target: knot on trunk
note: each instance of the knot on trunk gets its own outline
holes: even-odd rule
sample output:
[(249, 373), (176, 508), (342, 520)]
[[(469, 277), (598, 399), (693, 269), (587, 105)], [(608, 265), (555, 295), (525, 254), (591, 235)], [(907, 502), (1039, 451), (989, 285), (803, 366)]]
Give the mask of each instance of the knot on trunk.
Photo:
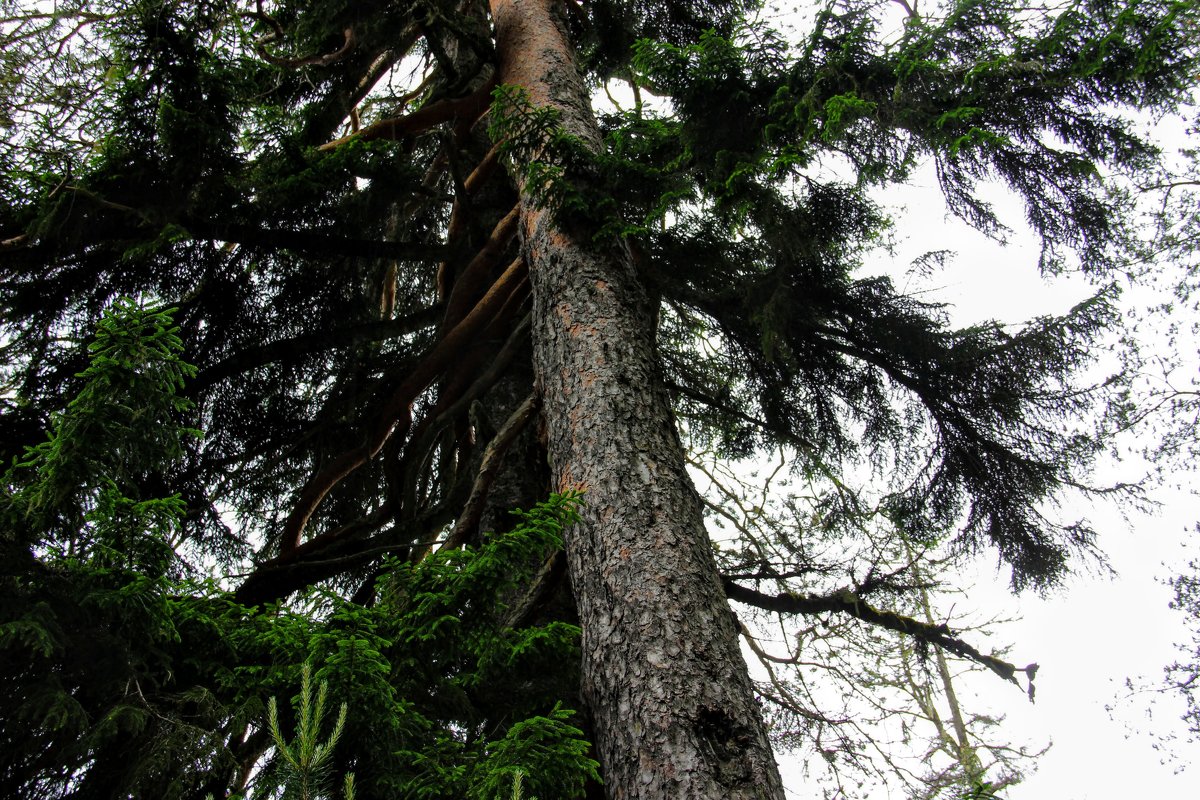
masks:
[(748, 726), (738, 722), (722, 709), (702, 705), (698, 710), (694, 728), (700, 743), (702, 751), (712, 770), (712, 774), (722, 786), (733, 787), (752, 780), (753, 772), (748, 761), (748, 755), (753, 743), (753, 732)]

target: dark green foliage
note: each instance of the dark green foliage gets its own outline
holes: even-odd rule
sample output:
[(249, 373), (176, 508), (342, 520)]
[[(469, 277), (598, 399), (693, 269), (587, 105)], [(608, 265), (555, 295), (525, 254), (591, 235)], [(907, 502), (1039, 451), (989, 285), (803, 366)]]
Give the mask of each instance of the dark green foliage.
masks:
[[(1043, 10), (1024, 3), (948, 0), (896, 24), (890, 0), (835, 0), (816, 6), (811, 26), (793, 41), (761, 24), (757, 2), (564, 2), (589, 86), (626, 82), (634, 103), (601, 116), (602, 152), (591, 152), (513, 87), (498, 87), (488, 120), (451, 118), (390, 136), (338, 138), (487, 90), (497, 60), (485, 3), (392, 0), (256, 3), (116, 0), (58, 5), (48, 18), (6, 1), (0, 36), (0, 454), (3, 458), (0, 796), (228, 796), (253, 773), (264, 788), (278, 781), (263, 723), (267, 697), (291, 698), (306, 662), (349, 713), (333, 771), (355, 774), (360, 797), (495, 798), (523, 771), (529, 796), (570, 797), (595, 770), (574, 717), (577, 635), (566, 581), (551, 559), (576, 498), (555, 496), (502, 536), (485, 537), (464, 511), (490, 443), (534, 386), (525, 283), (412, 398), (394, 395), (523, 251), (519, 241), (491, 237), (517, 200), (517, 181), (503, 168), (474, 175), (493, 146), (562, 222), (588, 228), (596, 248), (628, 251), (657, 309), (660, 364), (689, 441), (728, 459), (784, 448), (791, 473), (812, 486), (811, 502), (770, 555), (742, 536), (737, 575), (768, 576), (785, 595), (816, 591), (812, 538), (858, 537), (867, 506), (912, 543), (994, 549), (1021, 586), (1050, 586), (1093, 541), (1088, 525), (1052, 516), (1056, 502), (1081, 486), (1100, 441), (1094, 416), (1121, 381), (1079, 385), (1104, 333), (1119, 322), (1108, 281), (1125, 273), (1136, 242), (1128, 180), (1145, 179), (1161, 156), (1131, 117), (1172, 112), (1192, 101), (1198, 63), (1195, 2), (1082, 0)], [(1060, 317), (954, 329), (946, 311), (867, 271), (892, 229), (878, 192), (932, 165), (951, 212), (995, 238), (1007, 230), (985, 198), (999, 184), (1019, 194), (1047, 271), (1080, 269), (1097, 279), (1097, 297)], [(487, 515), (551, 495), (545, 453), (531, 429), (507, 453)], [(382, 429), (392, 438), (331, 487), (293, 543), (283, 533), (307, 485)], [(430, 547), (454, 529), (466, 549)], [(876, 484), (860, 496), (850, 483), (869, 473)]]
[[(979, 510), (970, 528), (987, 531), (1026, 581), (1053, 577), (1060, 546), (1033, 542), (1028, 512), (1065, 476), (1051, 453), (1073, 452), (1046, 438), (1033, 451), (1009, 448), (993, 427), (1050, 411), (1049, 393), (1082, 358), (1103, 314), (1095, 309), (1017, 337), (1030, 370), (1008, 400), (972, 390), (979, 403), (1009, 403), (990, 423), (942, 392), (939, 361), (952, 357), (964, 386), (982, 387), (1004, 368), (1007, 346), (985, 331), (952, 334), (933, 309), (898, 296), (884, 283), (851, 276), (887, 225), (865, 194), (870, 185), (905, 177), (922, 157), (934, 158), (952, 210), (993, 233), (999, 224), (974, 194), (980, 180), (999, 178), (1027, 197), (1031, 224), (1044, 238), (1048, 267), (1070, 247), (1092, 271), (1120, 259), (1122, 205), (1099, 180), (1104, 170), (1138, 170), (1155, 150), (1096, 102), (1103, 98), (1156, 110), (1178, 103), (1192, 54), (1185, 42), (1186, 7), (1155, 3), (1071, 9), (1017, 23), (1004, 3), (961, 3), (936, 18), (910, 19), (898, 41), (881, 45), (869, 3), (843, 3), (823, 10), (804, 49), (733, 24), (734, 10), (688, 8), (596, 6), (596, 32), (614, 20), (643, 37), (629, 64), (643, 83), (672, 97), (674, 113), (641, 112), (607, 119), (609, 152), (585, 168), (590, 187), (574, 206), (609, 220), (602, 230), (635, 237), (649, 279), (692, 328), (665, 352), (697, 434), (723, 439), (735, 452), (776, 439), (805, 446), (815, 466), (847, 455), (849, 441), (893, 448), (912, 443), (920, 430), (898, 423), (909, 400), (925, 407), (933, 448), (949, 459), (928, 472), (933, 530), (955, 524), (956, 504), (964, 499)], [(237, 17), (230, 6), (170, 7), (148, 2), (123, 8), (104, 29), (113, 37), (111, 130), (75, 178), (21, 211), (33, 249), (7, 253), (5, 316), (16, 385), (28, 399), (63, 396), (82, 364), (77, 348), (49, 345), (44, 332), (79, 333), (111, 296), (147, 292), (176, 301), (190, 359), (199, 369), (196, 398), (208, 440), (188, 451), (175, 484), (191, 504), (187, 535), (198, 549), (236, 559), (245, 546), (222, 525), (215, 503), (240, 510), (245, 524), (271, 539), (279, 506), (314, 465), (335, 455), (429, 343), (427, 323), (378, 328), (378, 284), (386, 267), (354, 244), (389, 239), (434, 244), (446, 219), (446, 206), (418, 183), (442, 142), (435, 134), (344, 146), (324, 155), (310, 149), (334, 130), (304, 141), (307, 114), (322, 114), (346, 61), (289, 70), (254, 56), (261, 48), (290, 58), (335, 51), (341, 25), (352, 24), (363, 55), (378, 36), (400, 35), (367, 7), (285, 6), (271, 12), (288, 41), (257, 45), (272, 25)], [(342, 484), (314, 521), (319, 530), (337, 528), (384, 499), (375, 488), (386, 477), (373, 464)], [(433, 270), (413, 265), (399, 285), (395, 311), (417, 321), (433, 301)], [(696, 325), (722, 333), (729, 363), (695, 368)], [(829, 151), (849, 160), (856, 183), (838, 182), (809, 169)], [(980, 488), (1017, 475), (1026, 487), (1003, 508)], [(989, 450), (991, 466), (970, 478), (960, 453)], [(725, 413), (734, 395), (747, 397), (752, 421)], [(37, 424), (25, 406), (5, 417), (18, 431)], [(1067, 394), (1057, 413), (1075, 416), (1080, 402)], [(298, 233), (329, 239), (323, 253)], [(437, 495), (446, 500), (463, 487), (451, 481)], [(448, 509), (405, 512), (413, 521)], [(962, 358), (966, 347), (996, 359)], [(208, 239), (239, 241), (232, 250)]]
[(14, 528), (19, 525), (42, 534), (28, 544), (58, 551), (63, 558), (98, 558), (97, 548), (111, 550), (104, 558), (125, 557), (142, 567), (141, 549), (122, 534), (141, 536), (141, 531), (169, 531), (182, 509), (178, 497), (162, 498), (147, 495), (148, 486), (163, 485), (163, 475), (183, 454), (187, 438), (199, 434), (178, 424), (179, 416), (190, 409), (191, 403), (176, 394), (195, 369), (178, 358), (182, 345), (176, 328), (171, 327), (171, 310), (144, 309), (124, 299), (103, 316), (95, 340), (88, 345), (90, 365), (77, 376), (83, 386), (61, 415), (53, 420), (49, 440), (27, 451), (6, 476), (6, 483), (19, 487), (6, 502)]
[(819, 152), (833, 150), (849, 161), (861, 182), (876, 183), (903, 180), (922, 159), (933, 158), (951, 211), (983, 230), (998, 233), (1003, 226), (976, 192), (983, 181), (1000, 180), (1025, 199), (1028, 223), (1044, 241), (1043, 268), (1062, 269), (1067, 248), (1075, 251), (1086, 269), (1098, 271), (1114, 266), (1113, 240), (1127, 242), (1121, 216), (1129, 210), (1101, 184), (1102, 170), (1133, 171), (1149, 166), (1157, 150), (1136, 135), (1128, 119), (1108, 110), (1109, 102), (1159, 112), (1177, 109), (1197, 57), (1188, 29), (1195, 24), (1195, 8), (1185, 2), (1079, 3), (1060, 11), (1029, 11), (1027, 20), (1017, 21), (1019, 10), (1006, 3), (964, 2), (952, 4), (941, 17), (909, 18), (898, 42), (883, 46), (871, 2), (833, 3), (817, 15), (816, 29), (803, 52), (794, 55), (782, 40), (769, 34), (731, 38), (709, 33), (690, 46), (642, 42), (635, 64), (651, 83), (674, 97), (685, 123), (683, 134), (705, 187), (718, 199), (733, 196), (750, 180), (793, 173), (810, 165)]
[(581, 50), (590, 61), (589, 66), (600, 79), (627, 73), (629, 50), (641, 39), (680, 45), (689, 43), (708, 32), (714, 31), (728, 35), (736, 25), (740, 15), (757, 7), (755, 0), (705, 0), (698, 2), (639, 0), (601, 0), (586, 5), (587, 21), (572, 20), (579, 27), (577, 32), (582, 44)]
[[(52, 437), (8, 470), (2, 502), (4, 564), (0, 652), (5, 728), (0, 784), (6, 797), (183, 797), (253, 762), (263, 750), (264, 699), (295, 687), (302, 662), (313, 660), (337, 699), (353, 708), (337, 764), (355, 772), (364, 796), (437, 797), (485, 796), (520, 767), (544, 794), (570, 797), (595, 770), (580, 734), (556, 700), (574, 695), (570, 673), (537, 681), (555, 665), (572, 662), (579, 630), (562, 622), (513, 629), (504, 621), (502, 600), (546, 554), (561, 546), (560, 529), (573, 518), (575, 497), (558, 497), (524, 513), (517, 528), (470, 551), (439, 553), (415, 565), (397, 562), (384, 567), (379, 602), (367, 609), (326, 592), (311, 592), (294, 610), (239, 608), (211, 583), (177, 579), (179, 564), (171, 548), (184, 507), (178, 497), (156, 498), (146, 493), (183, 453), (183, 442), (196, 434), (175, 420), (190, 404), (176, 393), (192, 368), (181, 362), (169, 312), (120, 301), (102, 319), (81, 388), (54, 426)], [(430, 758), (441, 763), (452, 753), (454, 781), (429, 770)], [(233, 753), (248, 728), (256, 746)], [(276, 773), (268, 767), (258, 781), (267, 788)]]
[[(672, 97), (677, 112), (655, 123), (664, 134), (652, 158), (694, 178), (691, 195), (666, 186), (662, 197), (678, 221), (663, 232), (648, 232), (654, 281), (675, 304), (666, 356), (693, 431), (738, 455), (754, 444), (782, 441), (798, 448), (815, 475), (862, 451), (876, 464), (925, 464), (919, 470), (894, 472), (896, 517), (914, 536), (930, 542), (957, 526), (968, 543), (991, 541), (1014, 570), (1015, 585), (1040, 584), (1062, 573), (1070, 547), (1091, 542), (1087, 525), (1057, 527), (1040, 508), (1097, 449), (1085, 428), (1062, 423), (1085, 415), (1089, 397), (1066, 390), (1070, 374), (1089, 362), (1094, 340), (1116, 319), (1104, 295), (1062, 319), (1034, 322), (1015, 337), (993, 326), (952, 332), (937, 307), (897, 295), (887, 279), (855, 277), (864, 254), (887, 230), (867, 191), (872, 186), (905, 179), (925, 158), (934, 161), (950, 210), (985, 232), (1000, 236), (1003, 226), (976, 193), (983, 182), (999, 179), (1026, 200), (1027, 221), (1043, 242), (1043, 270), (1065, 269), (1069, 252), (1086, 271), (1103, 274), (1125, 264), (1135, 241), (1127, 224), (1132, 212), (1128, 199), (1102, 181), (1103, 173), (1144, 170), (1158, 151), (1101, 100), (1162, 112), (1180, 103), (1196, 51), (1182, 20), (1195, 13), (1185, 4), (1082, 5), (1057, 12), (1031, 12), (1019, 23), (1004, 3), (955, 3), (939, 16), (909, 18), (899, 38), (883, 45), (872, 3), (833, 3), (817, 15), (815, 30), (800, 51), (771, 33), (706, 34), (690, 45), (640, 42), (633, 64), (651, 87)], [(694, 337), (717, 335), (724, 347), (701, 365), (694, 358)], [(832, 180), (817, 165), (831, 153), (843, 160), (855, 183)]]
[[(220, 752), (211, 696), (204, 688), (176, 684), (171, 677), (171, 652), (179, 646), (179, 619), (170, 596), (180, 566), (172, 549), (184, 506), (178, 496), (163, 496), (164, 477), (195, 433), (177, 421), (190, 404), (175, 394), (192, 368), (179, 359), (180, 342), (168, 312), (121, 301), (105, 314), (90, 348), (90, 364), (79, 376), (83, 386), (52, 425), (49, 441), (31, 449), (6, 472), (0, 504), (4, 565), (1, 640), (3, 656), (5, 743), (0, 782), (6, 795), (16, 797), (57, 796), (65, 786), (74, 785), (79, 796), (103, 796), (115, 785), (136, 785), (180, 792), (180, 778), (170, 766), (175, 759), (215, 762)], [(120, 758), (121, 749), (134, 741), (145, 747), (142, 759)]]

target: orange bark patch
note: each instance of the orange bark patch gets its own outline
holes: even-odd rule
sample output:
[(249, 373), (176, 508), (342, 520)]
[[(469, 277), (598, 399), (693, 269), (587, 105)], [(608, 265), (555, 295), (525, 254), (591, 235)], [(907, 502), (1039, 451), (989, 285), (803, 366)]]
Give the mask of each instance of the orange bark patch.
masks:
[(582, 493), (586, 495), (589, 490), (589, 484), (585, 481), (576, 481), (569, 475), (562, 478), (559, 482), (558, 493), (565, 493), (571, 491)]
[(549, 243), (562, 250), (571, 250), (575, 249), (577, 245), (565, 234), (560, 230), (551, 224), (547, 225), (546, 238)]
[(572, 324), (567, 329), (568, 336), (577, 339), (586, 334), (595, 336), (596, 328), (593, 326), (578, 324)]

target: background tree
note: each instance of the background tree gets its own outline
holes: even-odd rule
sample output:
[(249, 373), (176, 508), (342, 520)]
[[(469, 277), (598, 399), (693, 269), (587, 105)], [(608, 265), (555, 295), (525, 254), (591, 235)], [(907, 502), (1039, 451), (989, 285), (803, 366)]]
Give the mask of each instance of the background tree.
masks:
[[(38, 759), (18, 747), (4, 775), (18, 796), (228, 793), (244, 787), (270, 738), (255, 717), (316, 649), (338, 664), (317, 678), (386, 735), (343, 735), (335, 772), (355, 772), (358, 795), (483, 796), (524, 768), (540, 797), (580, 791), (592, 768), (559, 701), (580, 709), (611, 796), (778, 797), (782, 792), (726, 599), (783, 616), (842, 616), (971, 659), (1013, 680), (1018, 670), (938, 625), (874, 604), (921, 587), (906, 571), (853, 573), (833, 586), (806, 581), (814, 537), (858, 538), (868, 508), (900, 542), (995, 548), (1018, 588), (1050, 586), (1094, 539), (1087, 524), (1047, 513), (1102, 447), (1087, 414), (1111, 386), (1079, 386), (1077, 374), (1115, 314), (1104, 292), (1060, 318), (953, 330), (943, 311), (862, 270), (889, 223), (870, 193), (933, 163), (951, 212), (993, 236), (1003, 232), (979, 185), (997, 179), (1022, 197), (1048, 272), (1079, 267), (1103, 283), (1133, 244), (1129, 199), (1105, 175), (1150, 171), (1158, 156), (1124, 112), (1167, 113), (1190, 100), (1195, 52), (1193, 3), (1083, 1), (1059, 7), (960, 0), (929, 9), (864, 0), (822, 3), (796, 42), (753, 25), (753, 3), (529, 2), (200, 3), (136, 0), (33, 8), (4, 4), (3, 192), (4, 457), (20, 460), (6, 480), (12, 631), (52, 631), (42, 595), (74, 609), (77, 585), (47, 582), (70, 557), (87, 569), (159, 528), (147, 521), (116, 540), (87, 526), (93, 485), (75, 478), (41, 504), (29, 500), (57, 471), (30, 460), (70, 398), (87, 397), (87, 343), (117, 296), (172, 304), (179, 345), (195, 369), (174, 423), (206, 432), (171, 449), (130, 451), (119, 430), (97, 432), (96, 444), (135, 463), (114, 476), (113, 502), (173, 497), (160, 567), (129, 556), (115, 589), (161, 577), (138, 607), (163, 606), (153, 635), (121, 636), (130, 643), (181, 641), (60, 690), (83, 707), (70, 736), (49, 716)], [(816, 486), (812, 514), (765, 551), (744, 540), (737, 572), (713, 557), (674, 421), (693, 444), (726, 459), (785, 446), (790, 470)], [(101, 725), (136, 674), (161, 682), (144, 718), (192, 732), (190, 756), (149, 761), (145, 725), (124, 739)], [(560, 492), (531, 528), (566, 524), (573, 490), (586, 493), (562, 555), (502, 513)], [(632, 109), (594, 117), (587, 94), (607, 83), (629, 84)], [(14, 635), (10, 673), (38, 682), (20, 666), (33, 640)], [(562, 657), (579, 622), (580, 658)], [(214, 569), (217, 585), (179, 583)]]
[[(1000, 620), (973, 621), (979, 606), (970, 602), (973, 587), (953, 585), (964, 559), (939, 547), (918, 547), (907, 541), (875, 509), (863, 508), (859, 517), (843, 529), (822, 525), (817, 482), (798, 482), (787, 474), (788, 456), (783, 452), (763, 472), (748, 472), (748, 464), (720, 460), (698, 450), (690, 457), (711, 515), (722, 573), (731, 579), (786, 577), (759, 571), (762, 564), (793, 563), (788, 582), (815, 595), (835, 598), (858, 586), (851, 612), (789, 616), (741, 610), (742, 636), (759, 667), (758, 693), (767, 700), (773, 736), (804, 763), (804, 774), (832, 796), (873, 796), (882, 791), (902, 791), (913, 798), (956, 797), (985, 786), (994, 793), (1021, 781), (1045, 750), (1007, 742), (1001, 717), (971, 712), (973, 693), (960, 700), (962, 689), (996, 677), (987, 664), (914, 638), (897, 640), (894, 632), (862, 619), (879, 605), (898, 613), (927, 632), (937, 631), (952, 609), (957, 635), (979, 644), (995, 636)], [(1032, 695), (1034, 664), (1020, 687)], [(807, 535), (795, 536), (800, 525)]]
[[(1197, 122), (1194, 117), (1174, 120), (1162, 160), (1152, 172), (1134, 183), (1142, 212), (1147, 217), (1145, 245), (1130, 258), (1131, 285), (1130, 337), (1162, 343), (1154, 349), (1134, 350), (1128, 370), (1132, 379), (1116, 416), (1120, 431), (1134, 440), (1133, 454), (1157, 483), (1175, 489), (1190, 490), (1186, 476), (1192, 474), (1197, 455), (1200, 390), (1194, 378), (1197, 367), (1197, 225), (1200, 220), (1200, 168), (1194, 143)], [(1165, 692), (1184, 702), (1184, 719), (1190, 742), (1200, 730), (1196, 676), (1200, 669), (1200, 606), (1197, 602), (1199, 571), (1192, 546), (1187, 555), (1166, 579), (1173, 589), (1171, 608), (1181, 613), (1190, 632), (1189, 641), (1179, 642), (1180, 657), (1165, 668), (1165, 681), (1140, 675), (1127, 678), (1130, 695), (1117, 701), (1120, 706), (1133, 697), (1151, 697), (1150, 706)]]

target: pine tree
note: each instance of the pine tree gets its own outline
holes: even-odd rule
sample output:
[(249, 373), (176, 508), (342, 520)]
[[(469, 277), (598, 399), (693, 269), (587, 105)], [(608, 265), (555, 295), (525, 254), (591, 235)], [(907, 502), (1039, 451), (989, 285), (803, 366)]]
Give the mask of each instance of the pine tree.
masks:
[[(974, 661), (1014, 681), (1020, 670), (940, 626), (872, 604), (904, 589), (907, 574), (870, 572), (839, 587), (814, 582), (813, 539), (856, 536), (868, 511), (909, 543), (995, 549), (1020, 588), (1050, 586), (1094, 540), (1090, 526), (1046, 514), (1103, 447), (1086, 420), (1109, 386), (1083, 387), (1077, 377), (1116, 314), (1104, 291), (1063, 317), (954, 330), (943, 311), (860, 269), (889, 226), (872, 193), (933, 164), (951, 212), (992, 236), (1005, 232), (979, 184), (998, 180), (1022, 198), (1048, 273), (1079, 267), (1102, 284), (1121, 270), (1136, 236), (1120, 179), (1151, 171), (1159, 155), (1128, 113), (1169, 113), (1192, 99), (1197, 9), (1192, 2), (1079, 0), (1064, 6), (949, 0), (932, 9), (881, 0), (829, 0), (794, 42), (760, 25), (754, 0), (506, 0), (231, 3), (118, 0), (39, 8), (4, 2), (0, 325), (7, 357), (0, 420), (8, 472), (4, 497), (7, 672), (34, 696), (50, 690), (19, 660), (39, 651), (54, 675), (91, 631), (61, 623), (80, 606), (78, 574), (102, 570), (117, 594), (154, 614), (99, 607), (100, 628), (121, 645), (109, 671), (52, 689), (54, 701), (12, 700), (45, 748), (9, 746), (2, 776), (14, 797), (227, 794), (243, 790), (272, 741), (261, 715), (316, 652), (332, 696), (351, 710), (330, 770), (355, 774), (357, 796), (500, 797), (522, 773), (533, 795), (576, 796), (595, 773), (583, 736), (588, 736), (609, 797), (780, 798), (783, 790), (728, 600), (782, 615), (841, 615)], [(783, 447), (794, 473), (815, 485), (809, 517), (767, 551), (743, 538), (738, 562), (715, 558), (679, 432), (724, 460)], [(114, 424), (68, 428), (80, 398), (97, 399), (87, 345), (121, 296), (173, 306), (178, 348), (196, 372), (112, 390)], [(606, 86), (627, 86), (631, 108), (595, 115), (589, 96)], [(57, 458), (45, 438), (113, 456)], [(553, 498), (524, 520), (505, 514)], [(874, 490), (848, 485), (873, 470)]]

